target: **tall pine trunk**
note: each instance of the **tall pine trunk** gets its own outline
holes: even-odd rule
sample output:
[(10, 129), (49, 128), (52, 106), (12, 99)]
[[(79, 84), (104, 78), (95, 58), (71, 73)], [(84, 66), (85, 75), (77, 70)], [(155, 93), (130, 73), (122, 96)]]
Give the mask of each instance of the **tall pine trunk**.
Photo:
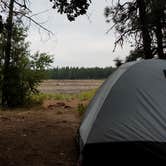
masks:
[(153, 58), (151, 47), (151, 38), (149, 33), (147, 21), (146, 16), (146, 7), (145, 0), (137, 0), (137, 3), (139, 11), (139, 16), (140, 20), (141, 30), (143, 41), (143, 46), (145, 59), (149, 59)]
[(163, 25), (165, 18), (164, 20), (165, 10), (164, 12), (165, 8), (166, 2), (162, 0), (153, 0), (152, 7), (152, 14), (154, 14), (153, 23), (155, 27), (155, 31), (154, 31), (157, 41), (157, 52), (160, 59), (164, 59), (166, 58), (164, 54), (164, 50), (163, 46), (164, 38), (162, 30), (164, 26), (164, 23)]
[(13, 12), (14, 4), (15, 0), (10, 0), (9, 7), (9, 11), (7, 19), (6, 27), (7, 37), (5, 48), (5, 57), (3, 73), (2, 90), (2, 106), (5, 107), (7, 106), (7, 108), (10, 104), (11, 97), (10, 94), (11, 87), (10, 86), (11, 82), (10, 81), (10, 67), (11, 51), (11, 42), (12, 38), (13, 22)]
[(163, 39), (162, 28), (161, 21), (159, 20), (156, 25), (156, 30), (155, 31), (157, 42), (157, 49), (158, 55), (160, 59), (166, 59), (165, 54), (164, 56), (163, 43)]

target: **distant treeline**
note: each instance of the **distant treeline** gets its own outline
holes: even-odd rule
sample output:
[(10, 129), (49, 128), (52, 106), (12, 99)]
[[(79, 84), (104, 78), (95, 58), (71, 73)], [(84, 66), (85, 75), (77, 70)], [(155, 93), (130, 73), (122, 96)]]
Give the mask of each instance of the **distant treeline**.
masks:
[(88, 68), (80, 67), (82, 68), (76, 67), (66, 67), (58, 68), (58, 67), (47, 71), (48, 73), (48, 79), (104, 79), (108, 77), (115, 69), (116, 68), (110, 67), (101, 68), (99, 67)]

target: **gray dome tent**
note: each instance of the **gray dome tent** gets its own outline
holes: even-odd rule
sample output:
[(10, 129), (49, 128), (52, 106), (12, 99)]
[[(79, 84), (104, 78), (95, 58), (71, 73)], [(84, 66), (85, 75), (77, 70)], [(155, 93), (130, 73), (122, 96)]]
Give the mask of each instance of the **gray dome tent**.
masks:
[(96, 96), (94, 97), (89, 105), (85, 114), (79, 130), (81, 155), (83, 158), (83, 165), (87, 166), (89, 165), (93, 166), (99, 165), (103, 166), (116, 162), (116, 164), (123, 162), (125, 164), (132, 165), (134, 160), (140, 164), (148, 162), (158, 163), (160, 161), (166, 161), (166, 60), (161, 60), (154, 59), (150, 60), (144, 60), (127, 63), (119, 67), (103, 84), (97, 92)]

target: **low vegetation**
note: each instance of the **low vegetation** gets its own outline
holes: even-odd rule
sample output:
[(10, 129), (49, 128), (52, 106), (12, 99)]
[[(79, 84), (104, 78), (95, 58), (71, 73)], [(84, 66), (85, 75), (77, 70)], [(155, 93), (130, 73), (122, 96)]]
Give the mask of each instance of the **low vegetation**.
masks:
[(86, 110), (87, 109), (87, 105), (83, 104), (84, 103), (79, 103), (77, 107), (77, 111), (78, 111), (80, 115), (84, 115), (83, 114)]
[(88, 101), (92, 99), (92, 98), (95, 94), (97, 89), (93, 89), (88, 91), (77, 93), (79, 94), (67, 94), (63, 93), (65, 94), (60, 93), (50, 94), (46, 94), (42, 93), (34, 94), (31, 96), (31, 103), (36, 104), (42, 104), (44, 100), (55, 100), (68, 101), (77, 99), (78, 100), (81, 102), (84, 101)]

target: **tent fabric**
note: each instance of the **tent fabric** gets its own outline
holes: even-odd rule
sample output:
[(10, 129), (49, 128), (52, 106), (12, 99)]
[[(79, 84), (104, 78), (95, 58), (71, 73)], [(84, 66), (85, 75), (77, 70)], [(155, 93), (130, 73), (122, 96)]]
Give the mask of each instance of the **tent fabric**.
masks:
[(164, 70), (166, 70), (166, 60), (161, 60), (153, 59), (151, 60), (143, 60), (135, 62), (125, 64), (120, 67), (106, 80), (100, 88), (90, 104), (84, 117), (80, 127), (80, 136), (84, 146), (87, 144), (97, 144), (101, 143), (122, 142), (166, 142), (166, 78), (164, 74)]
[(84, 119), (80, 128), (80, 132), (82, 137), (83, 142), (85, 143), (87, 140), (88, 135), (95, 120), (106, 98), (110, 92), (112, 87), (113, 87), (116, 82), (121, 76), (122, 74), (126, 72), (129, 67), (138, 62), (131, 62), (124, 65), (123, 65), (110, 76), (102, 85), (97, 92), (93, 99), (90, 103), (87, 109), (83, 118)]

